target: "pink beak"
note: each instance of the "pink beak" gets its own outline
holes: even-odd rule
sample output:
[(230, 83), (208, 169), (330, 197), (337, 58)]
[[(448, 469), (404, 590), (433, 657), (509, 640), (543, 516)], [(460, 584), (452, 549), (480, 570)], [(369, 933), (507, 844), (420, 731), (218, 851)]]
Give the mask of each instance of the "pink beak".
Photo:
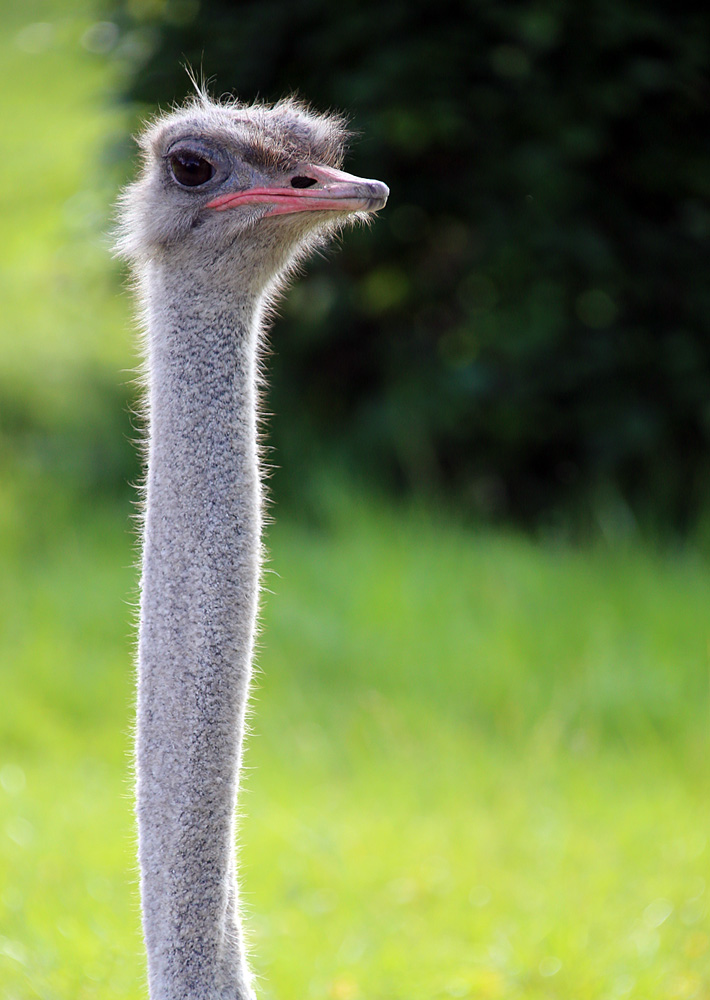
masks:
[(361, 178), (329, 167), (308, 165), (300, 168), (290, 180), (288, 187), (266, 185), (221, 195), (208, 202), (205, 207), (222, 211), (242, 205), (271, 204), (271, 208), (265, 215), (270, 216), (308, 211), (334, 211), (344, 213), (362, 211), (376, 211), (383, 207), (389, 195), (389, 188), (380, 181)]

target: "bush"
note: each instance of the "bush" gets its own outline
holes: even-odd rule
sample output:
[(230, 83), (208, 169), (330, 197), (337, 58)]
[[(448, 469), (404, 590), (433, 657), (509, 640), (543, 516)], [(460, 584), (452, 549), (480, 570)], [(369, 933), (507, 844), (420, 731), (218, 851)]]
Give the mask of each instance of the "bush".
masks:
[(277, 493), (296, 488), (295, 476), (315, 447), (403, 489), (446, 491), (480, 514), (532, 522), (590, 512), (607, 498), (659, 523), (684, 526), (696, 520), (710, 493), (710, 286), (708, 271), (710, 153), (707, 70), (710, 66), (710, 16), (704, 7), (594, 0), (582, 7), (551, 0), (535, 3), (406, 4), (385, 0), (374, 6), (316, 0), (255, 2), (121, 0), (109, 14), (121, 28), (115, 56), (123, 71), (123, 98), (144, 104), (167, 104), (191, 89), (182, 65), (186, 60), (244, 99), (272, 99), (295, 89), (319, 107), (348, 109), (361, 138), (354, 147), (348, 169), (389, 182), (392, 201), (369, 232), (349, 234), (335, 260), (314, 263), (287, 300), (273, 335), (273, 439), (288, 474), (276, 476)]

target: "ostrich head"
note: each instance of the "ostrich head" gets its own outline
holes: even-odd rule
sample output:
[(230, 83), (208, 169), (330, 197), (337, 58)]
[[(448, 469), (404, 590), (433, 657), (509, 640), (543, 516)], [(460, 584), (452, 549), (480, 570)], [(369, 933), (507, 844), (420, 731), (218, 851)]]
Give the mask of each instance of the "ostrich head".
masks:
[(342, 118), (316, 114), (292, 98), (271, 106), (216, 103), (202, 93), (183, 108), (166, 115), (150, 126), (139, 139), (144, 165), (139, 179), (127, 188), (122, 199), (118, 253), (138, 263), (168, 256), (173, 265), (220, 269), (225, 264), (245, 282), (263, 288), (303, 253), (346, 222), (361, 219), (384, 206), (389, 193), (385, 183), (359, 178), (340, 170), (348, 135)]

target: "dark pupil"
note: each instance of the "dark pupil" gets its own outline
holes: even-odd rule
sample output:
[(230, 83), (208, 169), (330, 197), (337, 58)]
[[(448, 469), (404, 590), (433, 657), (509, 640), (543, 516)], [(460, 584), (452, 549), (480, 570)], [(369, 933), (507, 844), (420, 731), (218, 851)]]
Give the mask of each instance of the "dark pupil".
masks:
[(214, 168), (207, 160), (194, 154), (184, 153), (171, 154), (170, 160), (173, 175), (180, 185), (189, 186), (198, 186), (207, 182), (214, 174)]

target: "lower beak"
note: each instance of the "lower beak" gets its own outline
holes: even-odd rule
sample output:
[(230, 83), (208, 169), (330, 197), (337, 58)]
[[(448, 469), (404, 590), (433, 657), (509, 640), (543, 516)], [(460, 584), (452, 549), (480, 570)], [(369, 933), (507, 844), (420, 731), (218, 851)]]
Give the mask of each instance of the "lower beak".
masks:
[(385, 205), (389, 194), (389, 188), (380, 181), (361, 178), (330, 167), (308, 165), (301, 167), (285, 184), (281, 181), (221, 195), (207, 203), (206, 207), (221, 211), (244, 205), (268, 204), (272, 206), (265, 216), (297, 213), (309, 211), (333, 211), (341, 213), (377, 211)]

